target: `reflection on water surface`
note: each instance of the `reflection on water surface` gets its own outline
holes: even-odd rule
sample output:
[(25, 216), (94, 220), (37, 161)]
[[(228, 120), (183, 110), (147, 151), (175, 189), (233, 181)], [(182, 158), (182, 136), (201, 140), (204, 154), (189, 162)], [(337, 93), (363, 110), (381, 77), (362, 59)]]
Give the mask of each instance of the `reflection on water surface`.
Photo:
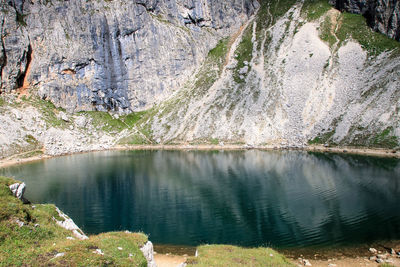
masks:
[(54, 203), (70, 216), (87, 234), (118, 230), (144, 231), (154, 243), (188, 245), (196, 245), (206, 243), (227, 243), (248, 246), (271, 245), (277, 247), (284, 247), (316, 245), (335, 245), (370, 242), (383, 239), (400, 239), (400, 161), (396, 159), (330, 154), (285, 151), (277, 152), (251, 150), (251, 151), (111, 151), (61, 157), (0, 170), (0, 174), (13, 176), (27, 183), (26, 197), (36, 203)]

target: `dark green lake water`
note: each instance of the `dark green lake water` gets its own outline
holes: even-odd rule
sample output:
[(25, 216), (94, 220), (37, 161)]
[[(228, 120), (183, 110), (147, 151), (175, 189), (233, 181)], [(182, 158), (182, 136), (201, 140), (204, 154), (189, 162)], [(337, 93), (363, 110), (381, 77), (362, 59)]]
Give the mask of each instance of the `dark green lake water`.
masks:
[(119, 230), (144, 231), (155, 244), (197, 245), (207, 243), (226, 243), (247, 246), (301, 247), (310, 246), (335, 246), (373, 242), (380, 240), (400, 240), (400, 160), (396, 159), (343, 155), (286, 151), (274, 152), (250, 150), (252, 151), (114, 151), (67, 156), (1, 169), (0, 174), (25, 181), (27, 185), (26, 197), (34, 203), (54, 203), (70, 216), (88, 234)]

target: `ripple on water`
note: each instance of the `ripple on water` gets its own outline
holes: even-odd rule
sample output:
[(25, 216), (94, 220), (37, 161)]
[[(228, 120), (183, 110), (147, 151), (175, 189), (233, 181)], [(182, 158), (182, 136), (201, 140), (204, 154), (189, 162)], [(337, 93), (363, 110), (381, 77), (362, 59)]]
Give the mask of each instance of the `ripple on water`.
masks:
[(376, 240), (400, 238), (400, 164), (399, 160), (335, 154), (261, 151), (252, 150), (216, 152), (206, 151), (112, 151), (68, 156), (1, 169), (0, 174), (16, 177), (28, 184), (27, 196), (32, 202), (54, 203), (70, 216), (88, 234), (117, 230), (144, 231), (153, 242), (163, 244), (196, 245), (207, 243), (227, 243), (248, 246), (300, 247), (320, 245), (327, 246), (368, 242)]

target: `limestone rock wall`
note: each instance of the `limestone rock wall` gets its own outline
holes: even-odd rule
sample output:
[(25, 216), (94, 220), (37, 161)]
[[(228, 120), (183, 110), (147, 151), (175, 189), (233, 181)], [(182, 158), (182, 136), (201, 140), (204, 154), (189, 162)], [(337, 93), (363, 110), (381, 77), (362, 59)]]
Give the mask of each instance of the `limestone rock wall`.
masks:
[(2, 39), (0, 55), (1, 77), (0, 92), (10, 92), (18, 88), (29, 86), (30, 90), (35, 91), (42, 97), (69, 111), (91, 110), (114, 111), (122, 113), (149, 108), (184, 85), (185, 81), (202, 62), (208, 52), (222, 37), (230, 34), (241, 26), (258, 9), (258, 2), (254, 0), (215, 1), (207, 0), (176, 0), (172, 1), (152, 0), (143, 0), (127, 1), (122, 0), (100, 1), (71, 0), (65, 1), (37, 0), (33, 1), (12, 0), (1, 3), (1, 33)]
[[(152, 132), (156, 142), (165, 143), (206, 142), (241, 143), (255, 145), (294, 146), (302, 146), (312, 142), (340, 145), (397, 147), (400, 139), (400, 94), (399, 85), (400, 69), (399, 50), (382, 52), (378, 55), (369, 54), (355, 39), (339, 40), (335, 30), (340, 26), (332, 27), (331, 34), (336, 42), (330, 44), (321, 39), (321, 28), (328, 15), (331, 21), (340, 16), (338, 10), (332, 9), (317, 21), (308, 21), (301, 15), (302, 4), (298, 3), (273, 24), (258, 32), (258, 25), (261, 21), (257, 19), (250, 21), (248, 25), (230, 48), (228, 60), (216, 82), (203, 93), (195, 88), (184, 93), (178, 103), (171, 101), (162, 105), (152, 121)], [(244, 51), (250, 51), (249, 58), (243, 63)]]
[(375, 30), (385, 34), (390, 37), (399, 41), (400, 41), (400, 1), (396, 0), (330, 0), (330, 3), (340, 10), (344, 10), (352, 13), (364, 15), (367, 19), (371, 27)]

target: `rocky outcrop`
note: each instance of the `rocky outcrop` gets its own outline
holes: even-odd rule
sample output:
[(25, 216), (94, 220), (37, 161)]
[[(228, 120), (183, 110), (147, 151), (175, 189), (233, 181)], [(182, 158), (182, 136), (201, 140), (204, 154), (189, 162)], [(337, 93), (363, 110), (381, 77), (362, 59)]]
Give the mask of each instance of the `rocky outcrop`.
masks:
[(8, 92), (27, 85), (44, 99), (50, 100), (55, 104), (70, 111), (90, 110), (113, 111), (121, 113), (145, 109), (160, 101), (182, 86), (204, 59), (207, 53), (221, 38), (230, 34), (241, 26), (255, 11), (258, 6), (257, 0), (235, 0), (226, 5), (225, 1), (195, 0), (184, 0), (164, 1), (160, 0), (110, 1), (86, 1), (82, 0), (60, 1), (35, 1), (11, 0), (2, 2), (1, 21), (1, 35), (2, 39), (0, 63), (1, 69), (1, 92)]
[(330, 3), (340, 10), (344, 10), (352, 13), (364, 15), (367, 19), (368, 22), (373, 29), (387, 35), (389, 37), (400, 41), (400, 1), (396, 0), (330, 0)]
[(153, 245), (151, 241), (149, 241), (145, 243), (141, 249), (139, 250), (141, 250), (148, 263), (147, 266), (150, 267), (157, 267), (156, 263), (154, 259), (154, 252)]
[(72, 231), (73, 235), (77, 238), (81, 240), (89, 239), (88, 238), (83, 232), (74, 222), (71, 218), (70, 218), (64, 213), (57, 208), (56, 209), (56, 210), (59, 216), (62, 220), (56, 220), (54, 217), (54, 219), (58, 225), (67, 230)]
[(19, 199), (22, 200), (24, 197), (25, 187), (26, 187), (25, 183), (16, 183), (9, 186), (9, 187), (13, 195), (14, 196)]

